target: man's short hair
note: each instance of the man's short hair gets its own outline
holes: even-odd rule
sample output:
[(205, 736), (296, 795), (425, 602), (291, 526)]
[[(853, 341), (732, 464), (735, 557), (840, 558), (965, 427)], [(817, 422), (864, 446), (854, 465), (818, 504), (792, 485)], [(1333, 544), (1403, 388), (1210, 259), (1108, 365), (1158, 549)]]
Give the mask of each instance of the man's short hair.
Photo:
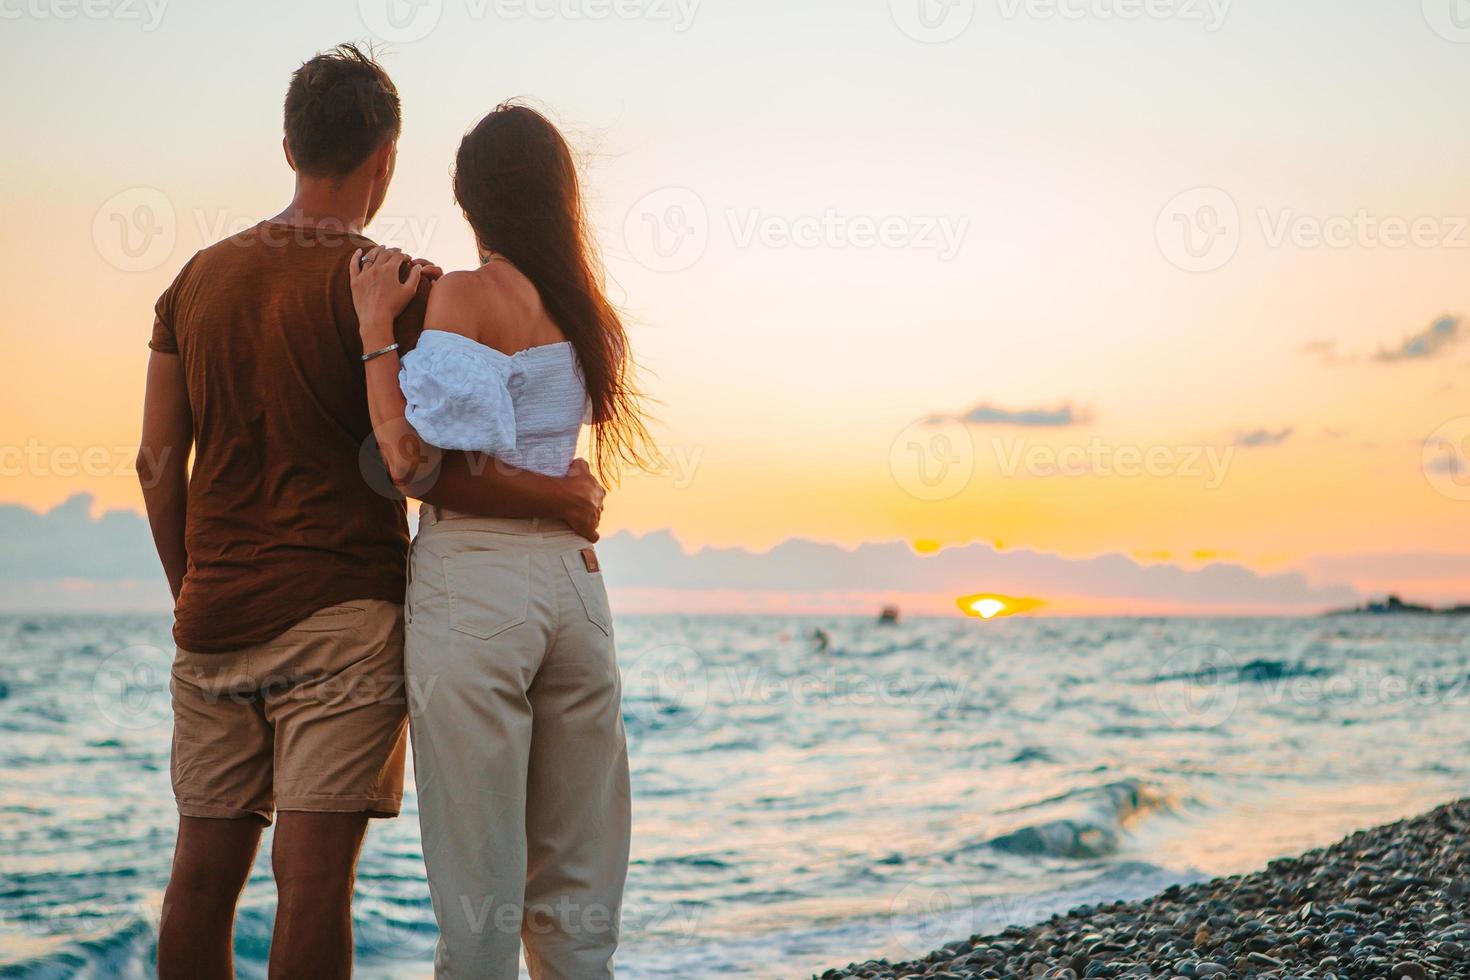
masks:
[(313, 177), (345, 176), (356, 168), (385, 141), (397, 138), (401, 130), (401, 108), (396, 87), (381, 66), (369, 55), (350, 44), (342, 44), (307, 61), (293, 74), (284, 105), (284, 126), (287, 146), (298, 172)]

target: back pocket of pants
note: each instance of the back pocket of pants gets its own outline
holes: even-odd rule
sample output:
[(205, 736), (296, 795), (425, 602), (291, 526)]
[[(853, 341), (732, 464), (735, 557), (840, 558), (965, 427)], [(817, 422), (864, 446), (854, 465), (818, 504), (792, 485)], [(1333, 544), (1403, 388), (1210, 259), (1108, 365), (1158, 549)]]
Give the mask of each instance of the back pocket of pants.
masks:
[(594, 573), (588, 570), (581, 552), (567, 552), (562, 557), (564, 566), (573, 583), (585, 609), (588, 619), (605, 634), (611, 635), (612, 621), (608, 599), (600, 572)]
[(524, 622), (528, 613), (529, 587), (529, 558), (527, 554), (502, 551), (461, 552), (444, 558), (444, 570), (450, 601), (450, 621), (454, 630), (482, 639), (488, 639)]

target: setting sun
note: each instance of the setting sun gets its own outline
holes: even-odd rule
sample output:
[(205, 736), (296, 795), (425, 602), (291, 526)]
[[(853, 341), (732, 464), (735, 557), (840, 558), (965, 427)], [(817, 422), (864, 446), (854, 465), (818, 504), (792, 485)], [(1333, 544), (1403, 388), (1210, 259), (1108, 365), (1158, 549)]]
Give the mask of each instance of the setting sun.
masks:
[(987, 620), (1006, 617), (1035, 610), (1046, 604), (1043, 600), (1032, 598), (1019, 598), (989, 594), (981, 594), (959, 598), (957, 602), (960, 608), (966, 615)]

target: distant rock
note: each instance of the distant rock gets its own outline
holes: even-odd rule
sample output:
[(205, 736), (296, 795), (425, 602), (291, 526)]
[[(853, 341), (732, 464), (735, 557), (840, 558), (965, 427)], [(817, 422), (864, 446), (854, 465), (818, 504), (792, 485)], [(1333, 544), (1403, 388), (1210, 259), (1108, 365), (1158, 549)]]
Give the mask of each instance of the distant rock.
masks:
[(1386, 599), (1379, 601), (1370, 601), (1356, 607), (1332, 611), (1326, 615), (1470, 615), (1470, 604), (1460, 604), (1449, 607), (1440, 608), (1405, 602), (1397, 595), (1389, 595)]

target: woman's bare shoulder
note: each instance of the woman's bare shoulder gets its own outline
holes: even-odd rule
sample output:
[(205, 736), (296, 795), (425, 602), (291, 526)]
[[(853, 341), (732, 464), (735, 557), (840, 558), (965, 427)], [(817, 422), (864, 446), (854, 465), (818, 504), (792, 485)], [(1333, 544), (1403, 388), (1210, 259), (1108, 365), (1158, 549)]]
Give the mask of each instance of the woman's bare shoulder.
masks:
[(482, 270), (450, 272), (435, 283), (430, 291), (425, 316), (425, 329), (453, 332), (493, 347), (500, 347), (505, 339), (503, 328), (507, 322), (514, 298), (499, 277), (488, 275)]

